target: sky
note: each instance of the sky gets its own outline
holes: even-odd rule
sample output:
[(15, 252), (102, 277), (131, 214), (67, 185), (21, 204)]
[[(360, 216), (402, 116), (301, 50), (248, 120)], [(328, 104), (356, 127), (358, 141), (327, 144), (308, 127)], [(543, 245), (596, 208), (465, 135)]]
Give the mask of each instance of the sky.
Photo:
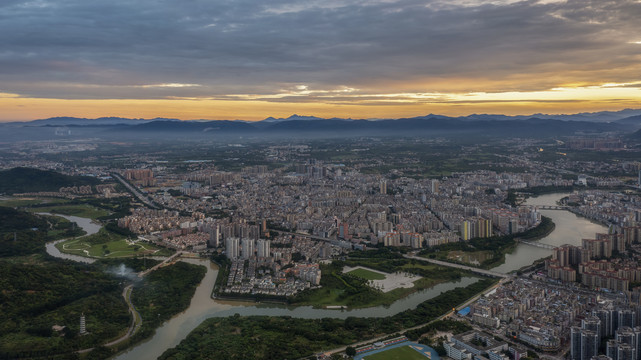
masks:
[(300, 0), (1, 0), (0, 5), (0, 121), (22, 121), (57, 116), (204, 119), (235, 119), (254, 120), (298, 114), (324, 117), (379, 118), (418, 116), (431, 113), (456, 116), (477, 113), (523, 114), (544, 113), (572, 113), (641, 107), (641, 0)]

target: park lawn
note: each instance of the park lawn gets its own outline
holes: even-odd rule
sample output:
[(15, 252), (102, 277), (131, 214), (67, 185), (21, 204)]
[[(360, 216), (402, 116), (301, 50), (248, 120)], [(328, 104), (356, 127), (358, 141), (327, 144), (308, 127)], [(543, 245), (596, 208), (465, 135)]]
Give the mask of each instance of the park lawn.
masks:
[(34, 212), (47, 212), (51, 213), (71, 216), (75, 216), (94, 219), (94, 220), (100, 217), (109, 215), (109, 212), (99, 209), (87, 204), (78, 204), (76, 205), (58, 205), (42, 207), (32, 208), (27, 210)]
[(422, 277), (418, 279), (413, 282), (414, 286), (410, 288), (397, 288), (393, 290), (380, 294), (376, 302), (368, 306), (377, 306), (381, 305), (388, 306), (394, 302), (401, 299), (406, 297), (418, 291), (430, 288), (440, 283), (445, 282), (443, 280), (427, 278)]
[(345, 294), (346, 290), (327, 286), (313, 291), (313, 295), (308, 299), (296, 305), (311, 305), (315, 307), (336, 306), (345, 306), (351, 308), (364, 308), (385, 305), (389, 306), (394, 302), (408, 296), (417, 291), (432, 287), (442, 282), (436, 279), (421, 278), (414, 281), (414, 287), (410, 288), (398, 288), (385, 293), (381, 292), (376, 292), (376, 296), (372, 297), (367, 301), (362, 302), (358, 305), (350, 304), (351, 298)]
[(371, 271), (363, 268), (359, 268), (348, 272), (347, 274), (348, 274), (360, 277), (367, 280), (383, 280), (387, 277), (385, 275), (378, 272)]
[(312, 297), (307, 301), (300, 303), (296, 303), (296, 305), (311, 305), (315, 307), (336, 306), (343, 305), (341, 306), (346, 306), (348, 299), (341, 299), (341, 295), (345, 292), (345, 290), (333, 288), (323, 287), (320, 289), (315, 290)]
[(472, 265), (478, 266), (485, 261), (492, 258), (495, 254), (491, 251), (484, 250), (471, 252), (466, 252), (455, 250), (449, 252), (447, 256), (447, 260), (451, 261), (455, 261), (465, 263)]
[[(310, 305), (315, 307), (342, 306), (350, 308), (363, 308), (379, 306), (387, 306), (417, 291), (429, 288), (441, 283), (457, 280), (461, 277), (452, 276), (461, 273), (458, 271), (434, 265), (408, 261), (407, 264), (393, 268), (397, 271), (408, 271), (412, 268), (419, 271), (420, 277), (413, 281), (414, 286), (407, 288), (399, 288), (386, 292), (382, 292), (370, 286), (370, 280), (357, 276), (351, 272), (344, 274), (340, 272), (341, 264), (321, 265), (322, 273), (321, 288), (308, 290), (298, 295), (293, 299), (292, 303), (298, 305)], [(350, 266), (363, 266), (363, 264), (350, 264)], [(381, 268), (383, 264), (378, 264)]]
[(91, 243), (85, 238), (77, 238), (60, 243), (56, 245), (60, 251), (76, 255), (93, 257), (98, 258), (108, 258), (129, 257), (147, 254), (161, 255), (159, 251), (162, 249), (151, 244), (147, 243), (138, 242), (131, 246), (125, 239), (115, 239), (102, 243)]
[(423, 360), (427, 359), (427, 357), (408, 346), (401, 347), (395, 348), (389, 350), (370, 355), (363, 358), (365, 360)]

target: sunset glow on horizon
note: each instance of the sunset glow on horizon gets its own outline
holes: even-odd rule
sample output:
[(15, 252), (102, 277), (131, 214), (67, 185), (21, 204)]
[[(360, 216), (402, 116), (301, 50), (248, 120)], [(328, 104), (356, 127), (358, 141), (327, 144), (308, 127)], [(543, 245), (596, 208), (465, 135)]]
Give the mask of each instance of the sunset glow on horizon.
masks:
[(6, 35), (0, 41), (0, 121), (24, 121), (58, 116), (105, 117), (252, 120), (301, 114), (323, 117), (390, 118), (421, 116), (431, 113), (457, 117), (477, 113), (524, 115), (539, 113), (560, 114), (641, 108), (641, 31), (636, 23), (641, 16), (641, 2), (633, 0), (457, 1), (280, 1), (265, 3), (248, 0), (230, 3), (196, 1), (188, 5), (171, 2), (125, 1), (98, 2), (37, 0), (31, 1), (15, 0), (0, 4), (0, 30)]

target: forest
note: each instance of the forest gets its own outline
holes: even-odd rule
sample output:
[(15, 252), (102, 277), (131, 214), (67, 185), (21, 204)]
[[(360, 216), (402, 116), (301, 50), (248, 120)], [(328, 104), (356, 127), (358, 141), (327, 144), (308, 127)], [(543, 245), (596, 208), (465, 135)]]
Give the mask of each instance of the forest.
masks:
[[(14, 358), (40, 356), (48, 356), (96, 346), (124, 333), (130, 322), (128, 309), (121, 295), (120, 280), (92, 266), (55, 260), (46, 260), (34, 265), (0, 261), (0, 286), (3, 290), (0, 294), (0, 357)], [(87, 335), (79, 335), (80, 316), (84, 313), (86, 320)], [(53, 330), (53, 325), (64, 326), (63, 330), (57, 331)]]
[(63, 238), (82, 235), (85, 232), (81, 229), (73, 226), (72, 223), (62, 218), (50, 216), (41, 216), (7, 207), (0, 207), (0, 258), (5, 257), (27, 255), (37, 253), (44, 253), (44, 243)]
[(133, 292), (132, 301), (143, 319), (143, 323), (139, 332), (135, 335), (134, 340), (149, 337), (157, 327), (174, 315), (184, 310), (188, 307), (198, 285), (206, 273), (206, 269), (204, 266), (189, 264), (181, 261), (169, 266), (165, 266), (148, 274), (142, 282), (136, 283)]
[[(75, 358), (77, 350), (95, 348), (88, 356), (92, 358), (105, 358), (113, 354), (113, 350), (101, 345), (125, 334), (131, 322), (131, 317), (122, 295), (123, 288), (130, 281), (135, 280), (134, 301), (145, 321), (133, 340), (118, 345), (125, 346), (149, 336), (158, 325), (187, 307), (196, 287), (205, 273), (205, 268), (180, 262), (153, 272), (142, 282), (133, 274), (158, 264), (157, 260), (137, 258), (102, 260), (89, 265), (72, 262), (51, 257), (45, 251), (45, 243), (60, 238), (81, 235), (83, 231), (67, 220), (53, 216), (41, 216), (10, 208), (0, 207), (0, 303), (0, 359), (43, 357), (50, 358)], [(80, 315), (85, 314), (87, 334), (80, 334)], [(127, 269), (125, 274), (118, 273), (122, 265)]]
[(66, 175), (50, 170), (41, 170), (32, 168), (19, 167), (7, 170), (0, 171), (0, 194), (4, 193), (8, 194), (47, 191), (57, 191), (62, 187), (93, 185), (101, 184), (100, 180), (94, 177), (82, 176), (72, 176)]

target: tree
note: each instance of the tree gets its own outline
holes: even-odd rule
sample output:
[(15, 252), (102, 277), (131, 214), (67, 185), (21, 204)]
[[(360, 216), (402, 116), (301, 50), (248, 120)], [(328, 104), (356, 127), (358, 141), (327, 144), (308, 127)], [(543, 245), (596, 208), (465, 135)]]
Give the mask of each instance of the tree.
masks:
[(356, 351), (354, 347), (350, 346), (349, 345), (346, 349), (345, 354), (351, 357), (354, 357), (352, 356), (356, 355)]

